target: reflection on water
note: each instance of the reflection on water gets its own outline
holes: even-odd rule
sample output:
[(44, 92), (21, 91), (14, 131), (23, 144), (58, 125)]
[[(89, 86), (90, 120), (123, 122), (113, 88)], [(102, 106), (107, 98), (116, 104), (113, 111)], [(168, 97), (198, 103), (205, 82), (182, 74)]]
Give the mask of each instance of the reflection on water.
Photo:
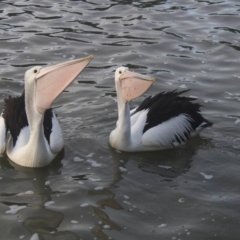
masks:
[[(14, 192), (2, 189), (1, 198), (1, 203), (7, 207), (14, 206), (20, 207), (16, 213), (23, 227), (33, 236), (37, 233), (39, 238), (48, 239), (48, 237), (59, 239), (63, 237), (67, 239), (80, 239), (75, 229), (71, 230), (67, 230), (63, 227), (65, 218), (69, 211), (74, 213), (70, 222), (73, 225), (77, 225), (77, 229), (83, 230), (85, 223), (78, 219), (81, 213), (80, 219), (89, 214), (95, 219), (89, 228), (91, 233), (96, 237), (100, 239), (108, 239), (107, 230), (121, 231), (125, 228), (125, 224), (120, 222), (111, 216), (124, 210), (126, 203), (131, 208), (127, 211), (133, 211), (131, 207), (136, 209), (139, 207), (133, 206), (128, 201), (128, 196), (123, 196), (127, 199), (122, 203), (117, 200), (114, 190), (125, 177), (129, 170), (128, 164), (137, 164), (139, 170), (151, 174), (159, 174), (164, 181), (168, 181), (184, 173), (190, 169), (192, 159), (194, 156), (196, 149), (184, 146), (186, 151), (181, 151), (184, 149), (166, 150), (153, 159), (153, 155), (149, 153), (135, 154), (120, 153), (112, 149), (101, 148), (101, 146), (96, 146), (96, 141), (80, 139), (81, 146), (85, 149), (70, 163), (75, 165), (68, 168), (71, 168), (64, 173), (64, 167), (65, 161), (61, 162), (62, 156), (55, 160), (50, 166), (40, 169), (34, 169), (21, 167), (13, 163), (5, 157), (1, 159), (0, 167), (6, 171), (14, 171), (18, 175), (18, 179), (22, 179), (20, 187), (18, 182), (11, 182), (11, 189), (15, 189)], [(80, 205), (70, 206), (74, 209), (69, 210), (69, 206), (65, 201), (73, 202), (80, 201)], [(92, 153), (85, 154), (90, 145), (93, 146)], [(206, 144), (200, 139), (195, 139), (199, 145)], [(94, 168), (86, 167), (89, 165), (94, 166), (100, 173), (95, 172)], [(64, 205), (58, 200), (64, 197)], [(25, 206), (28, 211), (24, 212), (21, 206)], [(108, 158), (102, 161), (104, 155), (108, 154)], [(79, 187), (73, 187), (74, 181)], [(109, 208), (112, 213), (108, 216)], [(93, 157), (97, 152), (99, 156)], [(106, 179), (99, 179), (100, 176)], [(87, 185), (82, 188), (80, 186)], [(84, 199), (83, 203), (80, 199)], [(79, 162), (81, 165), (79, 169)], [(66, 196), (69, 194), (73, 196)]]
[[(38, 233), (40, 238), (43, 234), (50, 234), (50, 232), (56, 232), (61, 223), (65, 216), (60, 212), (53, 211), (46, 208), (52, 201), (52, 194), (54, 194), (47, 180), (49, 176), (54, 175), (58, 175), (62, 174), (60, 170), (62, 166), (58, 158), (50, 167), (39, 169), (33, 169), (21, 167), (17, 165), (12, 162), (8, 163), (6, 158), (1, 160), (1, 168), (7, 170), (14, 169), (20, 174), (19, 178), (23, 179), (23, 185), (25, 181), (31, 182), (31, 191), (21, 192), (21, 186), (20, 189), (16, 181), (15, 186), (11, 186), (12, 188), (16, 188), (17, 192), (9, 194), (11, 198), (9, 202), (1, 201), (6, 205), (10, 207), (14, 205), (16, 210), (18, 206), (25, 206), (31, 209), (27, 216), (24, 220), (20, 219), (24, 228), (26, 228), (31, 234)], [(67, 237), (67, 231), (57, 233), (58, 236), (63, 235)], [(7, 211), (6, 213), (14, 214), (14, 212)], [(70, 233), (71, 235), (75, 235), (74, 233)], [(32, 216), (31, 212), (35, 213)]]
[[(50, 166), (40, 169), (34, 169), (21, 167), (13, 163), (5, 157), (3, 157), (0, 165), (1, 169), (10, 170), (17, 170), (18, 178), (23, 179), (22, 184), (23, 186), (28, 185), (32, 190), (25, 191), (20, 188), (19, 190), (18, 182), (11, 186), (12, 188), (16, 188), (16, 192), (6, 193), (1, 194), (2, 198), (1, 203), (8, 207), (15, 206), (16, 212), (5, 211), (10, 214), (22, 213), (21, 205), (26, 207), (30, 210), (20, 218), (22, 225), (31, 235), (38, 234), (39, 239), (49, 237), (59, 239), (63, 237), (67, 239), (80, 239), (74, 231), (64, 230), (60, 230), (62, 222), (64, 219), (64, 211), (52, 210), (51, 207), (57, 205), (57, 201), (55, 197), (59, 198), (63, 195), (66, 195), (73, 190), (62, 190), (61, 186), (58, 186), (56, 190), (52, 190), (50, 178), (54, 177), (56, 184), (62, 178), (70, 184), (75, 181), (80, 185), (84, 184), (87, 180), (90, 184), (102, 180), (92, 176), (91, 172), (84, 174), (76, 174), (76, 172), (68, 172), (66, 177), (62, 171), (63, 164), (62, 166), (61, 160), (64, 156), (60, 156)], [(79, 206), (83, 208), (91, 208), (91, 214), (99, 219), (95, 224), (95, 226), (90, 227), (92, 233), (97, 237), (101, 239), (108, 239), (108, 236), (104, 233), (103, 229), (110, 229), (121, 230), (121, 227), (112, 220), (109, 217), (104, 211), (104, 208), (110, 208), (117, 211), (123, 209), (119, 203), (114, 199), (115, 195), (107, 188), (119, 181), (120, 174), (116, 172), (112, 172), (113, 177), (109, 179), (111, 185), (101, 186), (96, 186), (92, 189), (84, 188), (82, 192), (77, 193), (78, 189), (74, 190), (79, 199), (84, 195), (89, 199), (93, 199), (93, 203), (84, 203)], [(88, 154), (88, 159), (86, 160), (94, 166), (97, 166), (96, 162), (90, 159), (93, 154)], [(76, 163), (85, 161), (83, 156), (80, 158), (75, 156), (74, 160)], [(82, 225), (81, 222), (75, 220), (71, 220), (72, 224)], [(78, 214), (84, 214), (85, 211), (81, 211), (78, 205)], [(113, 165), (113, 170), (118, 171), (117, 167)], [(102, 166), (99, 162), (98, 167)], [(4, 200), (8, 197), (8, 201)], [(103, 184), (107, 183), (105, 180)], [(113, 164), (119, 164), (117, 162)], [(94, 141), (92, 144), (95, 145)]]
[[(95, 58), (81, 76), (60, 96), (54, 107), (58, 115), (65, 139), (65, 152), (51, 165), (42, 169), (24, 169), (12, 164), (4, 155), (0, 159), (0, 238), (7, 239), (103, 239), (193, 239), (198, 240), (214, 238), (238, 240), (239, 213), (235, 211), (239, 206), (239, 142), (240, 130), (239, 102), (240, 96), (239, 87), (239, 4), (235, 1), (172, 1), (168, 0), (136, 1), (105, 0), (101, 1), (69, 1), (65, 2), (53, 1), (0, 1), (0, 40), (1, 44), (0, 65), (0, 105), (2, 109), (4, 98), (9, 95), (20, 95), (23, 89), (24, 72), (32, 66), (38, 65), (42, 66), (94, 54)], [(204, 116), (215, 124), (182, 147), (157, 152), (139, 153), (125, 153), (116, 151), (108, 145), (108, 135), (115, 126), (117, 118), (116, 94), (113, 77), (115, 69), (123, 64), (133, 70), (156, 77), (156, 83), (144, 96), (131, 102), (131, 106), (136, 107), (145, 96), (175, 89), (191, 89), (189, 95), (196, 97), (198, 102), (203, 105), (202, 111)]]

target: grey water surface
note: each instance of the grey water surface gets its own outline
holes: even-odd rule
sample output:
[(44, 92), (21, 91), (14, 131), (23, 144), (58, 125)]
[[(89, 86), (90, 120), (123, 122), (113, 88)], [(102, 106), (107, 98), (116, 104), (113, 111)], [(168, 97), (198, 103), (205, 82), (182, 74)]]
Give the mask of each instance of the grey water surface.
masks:
[[(22, 168), (11, 163), (5, 154), (0, 159), (0, 239), (63, 240), (87, 239), (146, 240), (157, 239), (168, 240), (240, 240), (240, 63), (240, 2), (236, 0), (144, 0), (137, 1), (107, 0), (58, 1), (54, 0), (10, 0), (0, 2), (0, 108), (2, 109), (5, 97), (20, 95), (24, 87), (24, 72), (35, 64), (43, 66), (86, 56), (92, 53), (95, 57), (90, 65), (58, 99), (54, 105), (65, 137), (65, 149), (54, 163), (44, 169), (34, 169)], [(116, 94), (114, 84), (114, 72), (117, 66), (127, 66), (132, 70), (155, 77), (157, 81), (144, 96), (133, 101), (131, 106), (135, 107), (147, 96), (163, 91), (191, 89), (185, 96), (195, 96), (202, 107), (202, 115), (215, 124), (210, 127), (181, 147), (156, 152), (138, 153), (125, 153), (116, 151), (108, 145), (108, 134), (114, 129), (117, 118)]]

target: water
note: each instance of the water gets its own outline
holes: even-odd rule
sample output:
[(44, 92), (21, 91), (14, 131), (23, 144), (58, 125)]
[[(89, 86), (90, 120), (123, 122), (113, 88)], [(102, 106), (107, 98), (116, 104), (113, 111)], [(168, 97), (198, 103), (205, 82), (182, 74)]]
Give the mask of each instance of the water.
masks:
[[(112, 1), (108, 0), (96, 1), (14, 1), (0, 2), (0, 107), (3, 108), (3, 100), (7, 95), (17, 96), (22, 92), (24, 72), (32, 66), (52, 64), (92, 54), (96, 56), (84, 73), (59, 97), (54, 106), (62, 127), (65, 139), (65, 150), (57, 161), (44, 169), (25, 169), (12, 164), (6, 156), (0, 157), (0, 239), (58, 239), (132, 239), (163, 239), (178, 240), (239, 239), (240, 231), (239, 203), (240, 161), (240, 74), (239, 70), (240, 30), (240, 2), (231, 0), (216, 1), (187, 0), (171, 1), (164, 0), (148, 1)], [(154, 76), (158, 80), (144, 96), (174, 89), (192, 89), (185, 95), (196, 96), (203, 106), (202, 111), (204, 116), (215, 124), (206, 130), (183, 147), (151, 153), (122, 153), (114, 151), (108, 144), (108, 135), (115, 126), (117, 116), (113, 76), (115, 68), (122, 65), (128, 66), (132, 70)], [(132, 103), (132, 108), (141, 102), (143, 96)]]

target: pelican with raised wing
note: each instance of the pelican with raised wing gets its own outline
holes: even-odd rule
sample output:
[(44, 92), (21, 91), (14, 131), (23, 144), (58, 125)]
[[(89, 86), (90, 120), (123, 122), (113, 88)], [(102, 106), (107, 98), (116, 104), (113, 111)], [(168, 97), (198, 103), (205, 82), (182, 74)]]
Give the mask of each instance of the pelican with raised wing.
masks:
[(131, 152), (140, 151), (151, 151), (174, 147), (184, 144), (190, 137), (194, 136), (207, 127), (211, 126), (213, 124), (201, 116), (200, 112), (200, 104), (192, 102), (194, 98), (179, 96), (189, 90), (179, 92), (175, 91), (158, 93), (157, 95), (146, 98), (138, 107), (130, 111), (129, 102), (134, 99), (144, 94), (154, 82), (156, 80), (151, 77), (129, 71), (127, 67), (120, 67), (115, 72), (115, 85), (117, 94), (118, 110), (118, 118), (116, 127), (111, 133), (109, 139), (110, 145), (114, 148), (123, 151)]
[[(92, 59), (92, 55), (84, 58), (69, 61), (52, 66), (42, 67), (36, 66), (25, 72), (25, 88), (22, 95), (18, 97), (12, 97), (6, 98), (4, 108), (0, 118), (0, 153), (3, 154), (5, 150), (10, 160), (11, 160), (17, 164), (26, 167), (43, 167), (49, 164), (63, 148), (64, 144), (61, 128), (55, 114), (51, 108), (51, 106), (54, 101), (69, 84), (73, 82), (75, 78), (79, 75)], [(8, 132), (10, 132), (10, 136), (7, 142), (6, 138)]]

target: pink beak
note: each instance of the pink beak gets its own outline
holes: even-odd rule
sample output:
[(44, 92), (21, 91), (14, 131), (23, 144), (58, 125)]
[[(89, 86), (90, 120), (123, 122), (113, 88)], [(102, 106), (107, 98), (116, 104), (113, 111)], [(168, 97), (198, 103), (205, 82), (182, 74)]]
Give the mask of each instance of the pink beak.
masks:
[(126, 70), (120, 77), (121, 91), (122, 96), (126, 101), (130, 101), (144, 94), (151, 86), (154, 83), (155, 79), (151, 77)]
[(68, 87), (77, 77), (84, 69), (89, 63), (93, 59), (93, 55), (83, 58), (70, 61), (51, 66), (45, 67), (40, 69), (40, 72), (36, 76), (36, 81), (37, 85), (36, 90), (36, 106), (38, 111), (43, 114), (46, 110), (50, 108), (55, 99), (60, 95), (62, 91)]

